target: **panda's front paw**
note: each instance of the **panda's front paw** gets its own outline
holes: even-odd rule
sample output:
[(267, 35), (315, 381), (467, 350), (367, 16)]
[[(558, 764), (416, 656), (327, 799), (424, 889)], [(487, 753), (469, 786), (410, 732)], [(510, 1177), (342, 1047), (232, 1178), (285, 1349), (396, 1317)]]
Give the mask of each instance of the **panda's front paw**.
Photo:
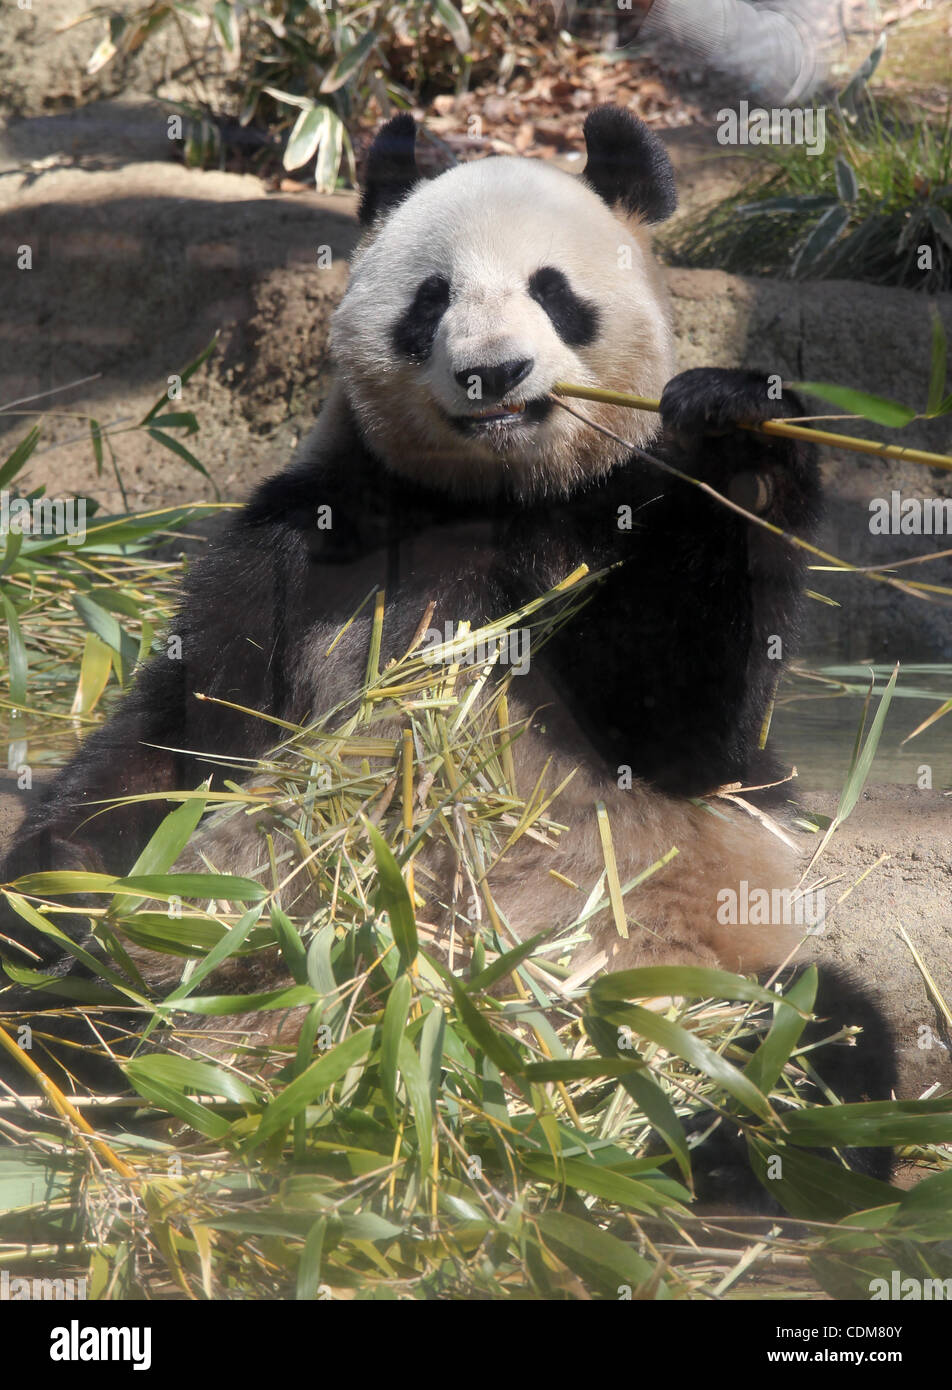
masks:
[(764, 374), (741, 369), (696, 368), (680, 373), (667, 384), (661, 398), (660, 410), (663, 426), (668, 433), (682, 439), (725, 434), (744, 426), (756, 425), (787, 412), (771, 388), (771, 379)]

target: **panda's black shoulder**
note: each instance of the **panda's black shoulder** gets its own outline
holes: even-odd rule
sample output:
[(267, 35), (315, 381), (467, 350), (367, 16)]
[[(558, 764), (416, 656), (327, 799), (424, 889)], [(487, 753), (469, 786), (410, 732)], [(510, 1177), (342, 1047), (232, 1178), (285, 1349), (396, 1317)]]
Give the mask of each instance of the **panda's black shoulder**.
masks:
[(260, 483), (231, 526), (229, 538), (233, 546), (287, 552), (317, 561), (346, 562), (384, 542), (387, 525), (387, 495), (381, 481), (379, 464), (360, 449), (343, 454), (331, 454), (316, 461), (305, 457)]
[(260, 484), (232, 525), (231, 539), (234, 544), (307, 555), (313, 561), (342, 564), (456, 518), (463, 508), (445, 493), (428, 489), (392, 474), (372, 453), (359, 445), (322, 452), (317, 459), (305, 456)]
[(373, 485), (376, 479), (367, 477), (368, 465), (366, 458), (356, 456), (346, 461), (335, 456), (317, 463), (306, 459), (298, 461), (259, 484), (238, 516), (236, 524), (246, 530), (269, 526), (285, 526), (300, 530), (313, 524), (320, 508), (329, 506), (354, 510), (367, 484)]

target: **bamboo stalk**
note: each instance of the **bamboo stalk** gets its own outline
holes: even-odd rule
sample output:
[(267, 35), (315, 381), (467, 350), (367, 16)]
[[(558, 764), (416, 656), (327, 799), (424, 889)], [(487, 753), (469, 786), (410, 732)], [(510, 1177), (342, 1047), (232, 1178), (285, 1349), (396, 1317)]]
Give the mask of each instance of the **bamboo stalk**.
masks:
[[(770, 419), (760, 424), (740, 427), (756, 432), (801, 439), (809, 442), (889, 459), (920, 463), (930, 467), (952, 470), (952, 456), (896, 445), (891, 445), (798, 425), (784, 419)], [(602, 388), (588, 387), (557, 381), (551, 389), (555, 395), (589, 400), (647, 411), (659, 412), (660, 400)]]
[(0, 1026), (0, 1047), (7, 1051), (36, 1082), (53, 1107), (84, 1136), (107, 1165), (122, 1177), (133, 1179), (136, 1175), (135, 1170), (117, 1155), (95, 1132), (92, 1127), (55, 1084), (4, 1029)]

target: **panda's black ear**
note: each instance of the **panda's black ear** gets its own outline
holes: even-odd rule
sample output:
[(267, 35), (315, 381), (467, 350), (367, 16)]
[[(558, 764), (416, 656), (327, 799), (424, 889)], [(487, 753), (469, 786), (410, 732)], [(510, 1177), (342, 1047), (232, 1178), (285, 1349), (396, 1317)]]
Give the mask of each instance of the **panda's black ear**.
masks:
[(588, 158), (582, 178), (610, 207), (621, 203), (627, 213), (639, 215), (646, 223), (662, 222), (673, 213), (677, 205), (674, 172), (668, 154), (660, 140), (641, 120), (622, 108), (605, 104), (592, 110), (584, 122), (584, 135)]
[(382, 127), (376, 136), (368, 154), (358, 215), (360, 224), (367, 227), (379, 216), (388, 213), (403, 200), (420, 178), (415, 159), (416, 124), (412, 116), (404, 113), (393, 118)]

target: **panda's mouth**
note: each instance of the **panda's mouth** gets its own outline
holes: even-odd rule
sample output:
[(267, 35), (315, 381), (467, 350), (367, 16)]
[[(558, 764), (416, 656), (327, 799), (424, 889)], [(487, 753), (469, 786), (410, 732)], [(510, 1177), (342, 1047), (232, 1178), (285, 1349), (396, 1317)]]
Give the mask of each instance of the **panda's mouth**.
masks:
[(455, 428), (467, 435), (492, 434), (524, 424), (536, 424), (548, 415), (552, 407), (550, 398), (544, 397), (523, 402), (499, 403), (468, 414), (448, 417)]

